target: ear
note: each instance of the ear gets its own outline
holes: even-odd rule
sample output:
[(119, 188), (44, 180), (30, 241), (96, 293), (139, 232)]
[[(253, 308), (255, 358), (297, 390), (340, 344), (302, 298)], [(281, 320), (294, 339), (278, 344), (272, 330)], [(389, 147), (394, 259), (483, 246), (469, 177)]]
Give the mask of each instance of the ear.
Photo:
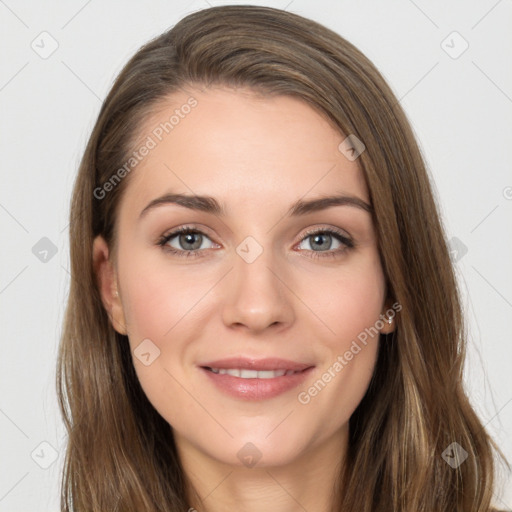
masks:
[(114, 267), (110, 259), (110, 253), (108, 245), (102, 236), (97, 236), (94, 241), (93, 246), (93, 266), (103, 304), (109, 316), (111, 322), (115, 330), (121, 334), (127, 335), (126, 324), (122, 303), (119, 295), (117, 283), (117, 275)]
[(395, 329), (397, 324), (397, 313), (401, 308), (394, 309), (397, 304), (395, 301), (394, 305), (392, 300), (388, 299), (385, 304), (385, 308), (380, 317), (384, 325), (380, 330), (380, 334), (388, 334), (393, 333)]

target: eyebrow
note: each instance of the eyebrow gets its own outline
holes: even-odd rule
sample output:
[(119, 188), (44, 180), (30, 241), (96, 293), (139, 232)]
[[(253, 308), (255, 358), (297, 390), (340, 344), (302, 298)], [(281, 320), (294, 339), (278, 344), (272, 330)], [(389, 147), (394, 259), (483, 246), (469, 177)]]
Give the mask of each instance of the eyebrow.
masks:
[[(171, 204), (175, 204), (193, 210), (201, 211), (223, 217), (226, 215), (226, 209), (215, 198), (208, 196), (177, 194), (169, 193), (152, 200), (140, 213), (139, 219), (143, 217), (149, 211), (159, 206)], [(335, 206), (349, 206), (358, 208), (370, 213), (372, 213), (372, 207), (367, 203), (358, 197), (347, 195), (335, 195), (309, 200), (298, 200), (291, 206), (286, 215), (294, 217), (300, 216), (319, 211)]]

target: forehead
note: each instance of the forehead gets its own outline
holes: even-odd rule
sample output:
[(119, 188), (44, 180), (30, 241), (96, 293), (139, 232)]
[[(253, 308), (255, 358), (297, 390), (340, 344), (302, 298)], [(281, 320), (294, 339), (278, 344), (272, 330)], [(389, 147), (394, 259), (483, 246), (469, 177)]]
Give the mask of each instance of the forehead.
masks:
[(344, 193), (355, 195), (368, 202), (368, 194), (363, 174), (357, 162), (349, 160), (337, 147), (346, 137), (335, 126), (306, 102), (291, 96), (262, 96), (248, 89), (217, 88), (203, 91), (191, 89), (174, 93), (161, 102), (141, 126), (136, 149), (145, 144), (150, 148), (131, 173), (123, 201), (141, 206), (155, 196), (169, 191), (182, 193), (209, 194), (228, 204), (238, 202), (248, 208), (261, 209), (262, 201), (267, 206), (272, 202), (285, 206), (303, 196), (311, 197), (335, 193)]

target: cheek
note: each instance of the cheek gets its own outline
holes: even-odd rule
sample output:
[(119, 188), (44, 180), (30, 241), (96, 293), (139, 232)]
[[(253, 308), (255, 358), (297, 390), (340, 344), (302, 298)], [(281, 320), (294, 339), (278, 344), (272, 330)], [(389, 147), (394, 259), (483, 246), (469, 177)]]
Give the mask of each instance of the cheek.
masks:
[(380, 262), (377, 257), (371, 257), (364, 266), (352, 267), (348, 272), (342, 272), (323, 289), (330, 293), (321, 294), (317, 292), (315, 296), (317, 310), (322, 312), (321, 320), (329, 328), (330, 334), (322, 336), (323, 346), (323, 363), (310, 381), (300, 389), (297, 398), (302, 407), (311, 415), (325, 418), (322, 428), (331, 431), (346, 423), (366, 392), (374, 370), (379, 345), (380, 331), (383, 325), (380, 318), (385, 298), (385, 284)]
[[(119, 257), (118, 268), (123, 307), (128, 330), (129, 341), (135, 370), (140, 384), (149, 401), (171, 425), (179, 424), (180, 415), (191, 407), (190, 397), (181, 386), (188, 378), (184, 371), (187, 346), (191, 339), (199, 337), (202, 327), (199, 317), (201, 313), (201, 299), (213, 285), (203, 279), (196, 279), (185, 266), (169, 265), (164, 258), (154, 258), (147, 252), (134, 250)], [(147, 366), (140, 354), (149, 353)], [(201, 411), (195, 411), (196, 416), (200, 416)]]
[(163, 258), (150, 258), (141, 251), (124, 257), (119, 263), (119, 270), (120, 280), (122, 284), (123, 308), (130, 336), (134, 340), (142, 338), (154, 339), (156, 343), (171, 336), (174, 328), (178, 325), (181, 332), (187, 325), (193, 325), (195, 317), (201, 309), (199, 303), (214, 283), (204, 278), (199, 279), (194, 274), (192, 266), (171, 265)]
[(382, 313), (385, 299), (385, 283), (380, 261), (377, 255), (371, 255), (359, 265), (355, 265), (339, 272), (335, 278), (324, 284), (324, 293), (316, 292), (316, 310), (320, 312), (321, 319), (329, 329), (332, 335), (326, 338), (330, 340), (329, 344), (333, 349), (345, 351), (357, 337), (364, 338), (364, 332), (371, 339), (378, 340), (378, 335), (370, 336), (368, 330), (375, 335), (375, 327)]

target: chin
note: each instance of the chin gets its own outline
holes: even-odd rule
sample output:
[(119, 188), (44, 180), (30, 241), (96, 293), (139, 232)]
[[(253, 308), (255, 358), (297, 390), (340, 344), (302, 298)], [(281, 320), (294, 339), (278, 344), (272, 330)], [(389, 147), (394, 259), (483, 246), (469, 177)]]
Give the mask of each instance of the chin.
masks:
[(220, 451), (216, 450), (212, 456), (223, 463), (241, 468), (245, 467), (250, 469), (257, 468), (266, 468), (284, 466), (295, 463), (301, 456), (307, 447), (302, 445), (297, 437), (288, 435), (286, 444), (278, 435), (275, 439), (271, 439), (272, 434), (266, 439), (267, 434), (258, 437), (254, 435), (238, 436), (234, 439), (230, 439), (229, 442), (219, 444), (218, 448), (224, 451)]

